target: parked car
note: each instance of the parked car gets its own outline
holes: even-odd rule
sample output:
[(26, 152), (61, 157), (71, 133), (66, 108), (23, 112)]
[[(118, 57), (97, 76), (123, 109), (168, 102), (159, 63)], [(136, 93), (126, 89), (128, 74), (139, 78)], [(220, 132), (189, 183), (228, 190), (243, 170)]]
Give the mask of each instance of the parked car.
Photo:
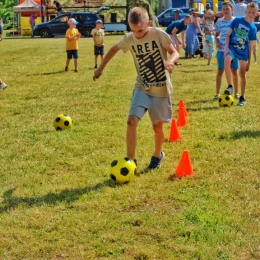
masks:
[(172, 23), (171, 22), (175, 20), (174, 18), (174, 14), (175, 10), (181, 10), (182, 12), (180, 14), (180, 19), (183, 19), (189, 12), (190, 8), (182, 7), (184, 8), (170, 8), (166, 10), (157, 16), (157, 20), (158, 20), (160, 26), (167, 26)]
[(55, 18), (48, 22), (44, 22), (37, 25), (36, 26), (34, 30), (34, 36), (39, 36), (43, 38), (48, 38), (53, 37), (56, 35), (65, 35), (66, 31), (69, 27), (67, 23), (70, 18), (73, 18), (79, 22), (76, 26), (80, 33), (85, 37), (90, 37), (91, 35), (91, 31), (94, 27), (95, 29), (95, 24), (96, 20), (100, 19), (99, 15), (97, 13), (85, 12), (69, 12), (71, 13), (66, 13), (59, 16)]

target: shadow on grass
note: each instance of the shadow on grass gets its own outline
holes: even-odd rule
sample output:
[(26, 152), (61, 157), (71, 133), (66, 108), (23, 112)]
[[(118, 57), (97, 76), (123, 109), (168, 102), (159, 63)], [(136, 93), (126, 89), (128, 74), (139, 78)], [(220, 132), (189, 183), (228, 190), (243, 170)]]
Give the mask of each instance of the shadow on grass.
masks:
[(218, 138), (222, 140), (225, 139), (231, 139), (235, 140), (240, 139), (245, 137), (252, 138), (259, 138), (260, 136), (260, 131), (255, 131), (248, 130), (244, 131), (239, 131), (233, 132), (229, 135), (226, 136), (222, 135)]
[(46, 72), (31, 74), (27, 74), (27, 76), (33, 76), (46, 75), (50, 75), (64, 73), (66, 72), (64, 70), (60, 70), (60, 71)]
[(213, 110), (220, 109), (217, 107), (200, 107), (198, 108), (191, 108), (187, 109), (187, 112), (193, 111), (197, 112), (195, 111), (199, 111), (206, 110), (204, 111), (210, 110), (208, 111)]
[(185, 102), (185, 104), (193, 104), (206, 103), (211, 102), (209, 103), (216, 102), (217, 104), (217, 100), (211, 99), (208, 99), (204, 100), (196, 100)]
[(58, 193), (53, 193), (51, 192), (45, 195), (37, 197), (17, 197), (13, 196), (14, 189), (9, 189), (3, 193), (3, 200), (0, 206), (0, 213), (17, 208), (20, 204), (26, 205), (29, 207), (35, 206), (50, 205), (54, 205), (59, 202), (64, 202), (68, 204), (77, 200), (82, 196), (92, 191), (101, 191), (105, 187), (115, 187), (118, 185), (111, 180), (107, 180), (102, 183), (100, 183), (92, 187), (88, 187), (71, 189), (66, 189)]

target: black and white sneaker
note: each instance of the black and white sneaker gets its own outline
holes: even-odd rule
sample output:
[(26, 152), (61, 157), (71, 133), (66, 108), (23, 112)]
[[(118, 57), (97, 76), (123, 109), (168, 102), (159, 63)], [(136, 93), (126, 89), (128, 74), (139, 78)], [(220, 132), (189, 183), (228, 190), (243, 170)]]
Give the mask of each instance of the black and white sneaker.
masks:
[(4, 90), (7, 86), (8, 85), (3, 82), (0, 82), (0, 90)]
[(154, 156), (151, 157), (151, 161), (148, 167), (148, 169), (153, 169), (160, 168), (161, 165), (163, 160), (164, 160), (165, 156), (164, 152), (162, 150), (161, 155), (159, 158)]
[(246, 99), (242, 96), (240, 96), (239, 101), (237, 104), (238, 106), (242, 106), (246, 105)]
[(231, 95), (233, 92), (233, 86), (231, 85), (230, 84), (224, 92), (224, 94), (226, 94)]

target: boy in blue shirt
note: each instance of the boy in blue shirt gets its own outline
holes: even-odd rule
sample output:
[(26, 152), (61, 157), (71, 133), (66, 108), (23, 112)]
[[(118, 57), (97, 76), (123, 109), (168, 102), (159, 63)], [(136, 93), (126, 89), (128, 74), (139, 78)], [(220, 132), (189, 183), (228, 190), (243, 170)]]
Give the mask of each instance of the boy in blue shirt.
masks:
[[(186, 15), (184, 19), (185, 20), (179, 20), (172, 22), (166, 29), (166, 33), (170, 36), (173, 45), (178, 52), (179, 54), (180, 49), (179, 45), (182, 45), (183, 49), (185, 49), (185, 31), (187, 27), (191, 22), (191, 17), (190, 15)], [(181, 35), (182, 41), (179, 40), (177, 34), (178, 34), (181, 33)], [(176, 62), (175, 61), (175, 65), (181, 65), (180, 63)]]
[(251, 58), (252, 46), (256, 44), (257, 36), (257, 30), (253, 22), (256, 15), (258, 11), (258, 5), (252, 2), (247, 5), (247, 8), (245, 12), (246, 16), (244, 17), (238, 17), (234, 19), (230, 25), (230, 27), (226, 37), (226, 44), (224, 56), (225, 56), (225, 71), (228, 87), (223, 93), (231, 95), (233, 91), (233, 87), (231, 81), (231, 71), (230, 66), (233, 59), (238, 58), (240, 66), (239, 75), (241, 79), (241, 95), (239, 101), (237, 105), (242, 106), (246, 104), (245, 96), (246, 80), (246, 73), (249, 69)]

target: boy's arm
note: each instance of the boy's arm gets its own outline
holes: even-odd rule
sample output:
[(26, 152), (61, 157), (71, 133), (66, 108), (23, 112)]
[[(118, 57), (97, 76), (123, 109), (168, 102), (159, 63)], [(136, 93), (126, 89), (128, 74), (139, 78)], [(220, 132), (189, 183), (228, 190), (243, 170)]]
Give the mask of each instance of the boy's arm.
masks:
[(229, 48), (230, 36), (232, 32), (232, 30), (230, 27), (229, 29), (226, 36), (225, 47), (224, 57), (230, 52)]
[(185, 41), (185, 30), (181, 32), (182, 43), (181, 43), (184, 50), (186, 46)]
[(117, 44), (115, 45), (109, 49), (109, 50), (105, 56), (98, 69), (95, 71), (94, 72), (93, 80), (95, 81), (97, 79), (102, 75), (104, 69), (109, 61), (113, 58), (116, 53), (120, 50)]
[(172, 31), (171, 33), (175, 39), (179, 44), (181, 44), (180, 40), (178, 38), (177, 34), (178, 28), (175, 27)]
[(164, 66), (166, 71), (167, 70), (168, 70), (169, 74), (170, 72), (171, 74), (174, 67), (174, 63), (179, 59), (179, 54), (172, 44), (169, 45), (165, 48), (170, 55), (166, 61)]
[(216, 48), (220, 50), (222, 49), (222, 47), (219, 41), (219, 38), (220, 34), (221, 33), (217, 32), (216, 31), (215, 36)]

